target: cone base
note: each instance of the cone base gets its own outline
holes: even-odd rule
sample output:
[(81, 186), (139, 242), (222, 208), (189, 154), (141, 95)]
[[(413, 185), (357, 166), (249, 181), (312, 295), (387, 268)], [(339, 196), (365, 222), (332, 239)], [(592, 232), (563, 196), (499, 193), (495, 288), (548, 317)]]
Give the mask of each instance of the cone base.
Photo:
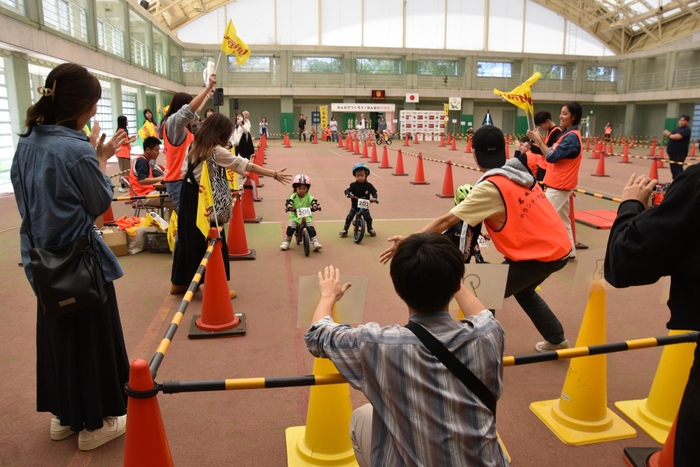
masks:
[(558, 408), (559, 398), (554, 400), (534, 402), (530, 404), (530, 408), (551, 431), (563, 442), (567, 444), (576, 446), (636, 437), (636, 431), (613, 412), (609, 409), (606, 409), (607, 414), (604, 420), (600, 422), (599, 426), (596, 426), (596, 422), (589, 422), (581, 421), (581, 427), (589, 426), (589, 431), (578, 430), (564, 425), (553, 416), (553, 411)]
[(233, 254), (229, 253), (229, 260), (231, 261), (242, 260), (255, 260), (256, 258), (256, 250), (254, 249), (249, 249), (247, 253), (243, 254)]
[(391, 169), (394, 167), (388, 166), (381, 166), (377, 168), (381, 169)]
[(397, 176), (406, 176), (409, 174), (405, 173), (393, 173), (390, 175)]
[(628, 164), (633, 162), (630, 161), (620, 161), (617, 163), (623, 163)]
[(454, 195), (438, 194), (436, 194), (437, 197), (442, 198), (454, 198)]
[(226, 330), (213, 332), (203, 330), (196, 326), (196, 322), (202, 315), (193, 315), (188, 337), (192, 339), (228, 336), (244, 335), (246, 332), (246, 317), (245, 313), (235, 313), (235, 316), (240, 319), (239, 325)]
[(263, 197), (258, 197), (260, 198), (253, 198), (253, 201), (256, 202), (261, 202), (263, 199)]
[(262, 217), (260, 216), (250, 219), (244, 219), (243, 222), (246, 223), (259, 223), (262, 221)]
[(641, 399), (639, 400), (621, 401), (615, 402), (615, 406), (653, 439), (661, 445), (665, 443), (674, 420), (668, 421), (651, 414), (647, 408), (647, 399)]
[(367, 163), (380, 163), (380, 161), (376, 160), (378, 161), (373, 161), (371, 160)]
[(600, 177), (609, 177), (609, 175), (604, 175), (606, 174), (601, 175), (597, 174), (590, 174), (591, 176)]
[(410, 181), (409, 183), (413, 184), (414, 185), (429, 185), (429, 183), (424, 181)]
[(287, 462), (289, 467), (337, 466), (342, 467), (359, 467), (352, 448), (344, 452), (331, 455), (308, 451), (300, 449), (300, 440), (305, 436), (306, 426), (298, 426), (296, 427), (290, 427), (285, 430), (285, 434), (287, 451)]
[(624, 448), (623, 455), (623, 460), (628, 467), (647, 467), (647, 462), (650, 457), (655, 453), (661, 450), (657, 448), (631, 448), (627, 447), (629, 448)]

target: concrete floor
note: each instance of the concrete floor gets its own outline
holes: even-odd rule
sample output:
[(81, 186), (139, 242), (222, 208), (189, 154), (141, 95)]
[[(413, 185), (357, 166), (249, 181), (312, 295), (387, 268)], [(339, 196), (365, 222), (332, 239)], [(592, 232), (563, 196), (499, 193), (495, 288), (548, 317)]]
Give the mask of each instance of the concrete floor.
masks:
[[(355, 245), (350, 238), (337, 237), (350, 203), (341, 193), (353, 179), (350, 167), (361, 159), (329, 143), (301, 144), (292, 139), (293, 149), (283, 149), (279, 141), (270, 142), (267, 167), (305, 173), (313, 179), (311, 191), (321, 202), (324, 210), (314, 216), (323, 250), (307, 258), (296, 244), (287, 252), (278, 251), (286, 221), (282, 203), (292, 190), (265, 177), (260, 193), (265, 199), (254, 206), (263, 223), (246, 225), (248, 247), (257, 249), (256, 261), (233, 262), (231, 286), (240, 294), (233, 302), (235, 311), (248, 314), (248, 331), (245, 337), (229, 339), (188, 340), (187, 333), (192, 315), (200, 313), (202, 293), (197, 293), (161, 366), (156, 381), (309, 375), (312, 371), (312, 358), (302, 342), (305, 329), (296, 327), (299, 276), (312, 275), (331, 262), (345, 274), (369, 277), (364, 319), (382, 324), (407, 322), (406, 308), (392, 290), (388, 269), (377, 261), (389, 235), (411, 233), (451, 208), (453, 200), (436, 198), (442, 187), (445, 164), (425, 161), (426, 186), (409, 185), (415, 173), (416, 158), (403, 155), (408, 177), (392, 177), (389, 170), (373, 169), (370, 180), (378, 190), (381, 203), (371, 208), (378, 236)], [(87, 454), (77, 450), (76, 436), (57, 443), (49, 440), (49, 414), (35, 412), (35, 300), (19, 262), (18, 214), (12, 194), (0, 196), (0, 273), (4, 298), (0, 303), (3, 324), (0, 328), (0, 427), (0, 466), (122, 466), (124, 441), (123, 437)], [(285, 428), (305, 424), (309, 388), (291, 388), (163, 395), (158, 397), (175, 466), (233, 464), (241, 466), (286, 466)], [(620, 466), (624, 446), (659, 446), (640, 429), (634, 439), (576, 447), (564, 445), (529, 409), (530, 402), (558, 398), (569, 364), (563, 361), (505, 368), (505, 391), (499, 402), (498, 430), (516, 466)], [(150, 360), (180, 301), (168, 293), (171, 262), (170, 255), (144, 253), (119, 258), (126, 275), (115, 282), (129, 357)], [(660, 301), (662, 284), (607, 292), (607, 334), (609, 342), (667, 334), (668, 308)], [(650, 349), (611, 354), (607, 360), (607, 396), (611, 410), (615, 401), (647, 397), (662, 350)], [(542, 284), (542, 295), (562, 321), (569, 340), (575, 341), (588, 297), (570, 294), (577, 263), (573, 261)], [(618, 164), (618, 158), (605, 159), (607, 178), (590, 177), (599, 162), (584, 155), (579, 187), (618, 197), (631, 173), (649, 173), (650, 161), (633, 159), (633, 164)], [(506, 331), (506, 355), (530, 354), (541, 337), (512, 297), (496, 315)], [(409, 152), (473, 167), (473, 158), (462, 149), (453, 152), (432, 142), (406, 148)], [(605, 247), (608, 231), (577, 226), (578, 239), (593, 250)], [(615, 203), (579, 194), (576, 209), (616, 209)], [(480, 173), (454, 167), (454, 185), (476, 182)], [(114, 202), (115, 216), (133, 214), (126, 204)], [(484, 251), (487, 261), (498, 262), (502, 258), (492, 246)], [(350, 391), (354, 407), (366, 401), (360, 392)], [(661, 181), (671, 181), (668, 165), (659, 170)], [(389, 151), (391, 165), (395, 165), (396, 151)], [(110, 174), (117, 171), (116, 163), (108, 165)], [(632, 153), (649, 154), (645, 148)]]

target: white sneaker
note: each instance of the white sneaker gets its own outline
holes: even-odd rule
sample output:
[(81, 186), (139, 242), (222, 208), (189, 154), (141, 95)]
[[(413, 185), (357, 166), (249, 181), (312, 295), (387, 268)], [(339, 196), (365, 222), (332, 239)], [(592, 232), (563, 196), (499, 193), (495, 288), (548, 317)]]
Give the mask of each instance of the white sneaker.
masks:
[(59, 418), (54, 416), (51, 420), (51, 430), (50, 428), (51, 439), (55, 441), (59, 441), (67, 438), (76, 432), (70, 430), (70, 426), (61, 426)]
[(322, 245), (317, 241), (314, 241), (313, 244), (313, 249), (314, 251), (318, 251), (322, 249)]
[(284, 240), (280, 246), (280, 250), (285, 251), (289, 249), (290, 245), (290, 241), (286, 240)]
[(565, 339), (559, 344), (552, 344), (546, 341), (540, 342), (536, 344), (536, 351), (541, 353), (544, 352), (552, 351), (571, 348), (569, 341)]
[(117, 190), (121, 193), (126, 193), (128, 190), (125, 188), (121, 187)]
[(79, 449), (82, 451), (88, 451), (93, 450), (110, 441), (124, 434), (126, 426), (126, 415), (116, 417), (108, 417), (104, 419), (104, 424), (102, 428), (91, 432), (85, 429), (80, 432), (78, 441)]

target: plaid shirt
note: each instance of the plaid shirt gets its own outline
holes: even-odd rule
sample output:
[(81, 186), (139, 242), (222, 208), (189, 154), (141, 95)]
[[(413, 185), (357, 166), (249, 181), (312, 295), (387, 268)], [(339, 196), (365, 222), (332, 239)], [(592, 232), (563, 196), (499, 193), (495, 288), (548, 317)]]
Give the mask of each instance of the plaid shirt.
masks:
[[(411, 331), (399, 325), (380, 327), (376, 322), (354, 327), (333, 322), (330, 317), (325, 317), (312, 325), (305, 335), (308, 350), (316, 357), (329, 358), (353, 387), (362, 391), (373, 406), (372, 441), (372, 466), (502, 467), (509, 464), (497, 441), (495, 419), (483, 403), (425, 347)], [(425, 327), (468, 367), (498, 399), (502, 392), (504, 330), (489, 311), (485, 311), (457, 322), (445, 311), (426, 314), (416, 313), (408, 318)]]

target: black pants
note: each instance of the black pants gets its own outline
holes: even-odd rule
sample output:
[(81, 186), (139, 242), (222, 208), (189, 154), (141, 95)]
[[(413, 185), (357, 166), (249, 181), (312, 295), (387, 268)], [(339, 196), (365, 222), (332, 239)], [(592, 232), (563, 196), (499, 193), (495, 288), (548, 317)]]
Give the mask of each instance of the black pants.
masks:
[(679, 162), (678, 164), (674, 163), (671, 163), (670, 166), (673, 180), (674, 179), (681, 174), (684, 168), (683, 164), (687, 156), (687, 152), (685, 153), (679, 153), (668, 151), (668, 156), (671, 161)]
[(690, 467), (697, 466), (700, 458), (700, 443), (698, 443), (698, 433), (700, 433), (700, 337), (695, 352), (694, 362), (690, 372), (689, 379), (684, 392), (678, 414), (674, 452), (674, 467)]
[[(357, 208), (351, 208), (345, 222), (344, 230), (348, 230), (351, 223), (358, 210)], [(369, 211), (364, 211), (364, 215), (366, 223), (368, 229), (372, 229), (372, 218)]]
[(303, 141), (306, 142), (306, 137), (305, 130), (303, 129), (299, 129), (299, 141), (301, 142), (303, 136)]
[(547, 342), (554, 344), (559, 344), (565, 339), (563, 327), (558, 319), (546, 303), (538, 294), (535, 289), (553, 273), (563, 268), (567, 263), (567, 258), (558, 261), (548, 262), (542, 262), (533, 260), (516, 262), (507, 260), (502, 263), (509, 265), (505, 294), (506, 298), (512, 295), (530, 318), (537, 329)]

